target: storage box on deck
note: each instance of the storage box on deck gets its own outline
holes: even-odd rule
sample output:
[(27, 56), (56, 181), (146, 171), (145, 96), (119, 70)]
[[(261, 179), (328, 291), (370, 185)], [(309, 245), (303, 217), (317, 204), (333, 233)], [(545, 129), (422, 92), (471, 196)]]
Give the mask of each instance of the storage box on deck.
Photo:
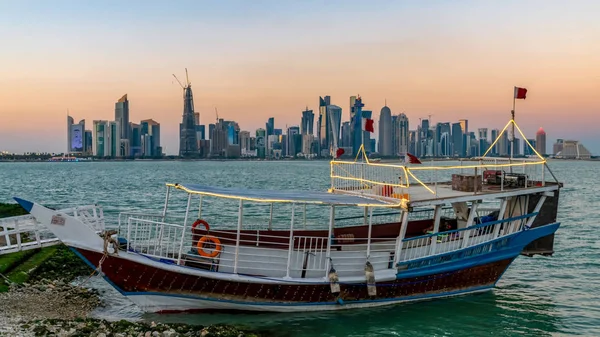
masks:
[(452, 189), (459, 191), (469, 192), (482, 191), (482, 175), (472, 175), (456, 174), (452, 174)]

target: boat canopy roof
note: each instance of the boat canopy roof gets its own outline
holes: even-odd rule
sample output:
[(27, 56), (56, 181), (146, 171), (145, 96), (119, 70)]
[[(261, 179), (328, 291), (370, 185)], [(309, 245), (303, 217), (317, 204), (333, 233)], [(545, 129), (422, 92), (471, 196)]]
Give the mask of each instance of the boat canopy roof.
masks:
[(248, 189), (218, 187), (195, 184), (167, 184), (167, 186), (182, 190), (188, 193), (193, 194), (252, 201), (256, 202), (314, 204), (340, 205), (351, 206), (359, 206), (386, 207), (399, 206), (399, 203), (390, 202), (374, 198), (343, 194), (338, 194), (323, 192), (297, 190), (293, 191)]

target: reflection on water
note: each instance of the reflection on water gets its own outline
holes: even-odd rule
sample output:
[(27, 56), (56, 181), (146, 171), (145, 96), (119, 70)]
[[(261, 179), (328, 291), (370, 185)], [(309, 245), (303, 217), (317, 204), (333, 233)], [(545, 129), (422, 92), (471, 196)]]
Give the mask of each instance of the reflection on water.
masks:
[[(557, 161), (551, 163), (553, 171), (566, 185), (561, 192), (560, 227), (555, 239), (555, 255), (550, 257), (517, 258), (494, 291), (480, 294), (370, 309), (321, 313), (287, 314), (258, 313), (254, 314), (144, 314), (131, 302), (113, 289), (102, 279), (95, 277), (86, 284), (105, 291), (106, 307), (98, 309), (93, 315), (110, 319), (124, 318), (166, 322), (181, 322), (204, 325), (218, 323), (238, 324), (268, 331), (277, 336), (546, 336), (569, 335), (600, 336), (600, 237), (597, 227), (597, 210), (600, 206), (600, 195), (597, 191), (597, 168), (600, 163)], [(164, 199), (164, 182), (193, 182), (220, 186), (304, 190), (327, 190), (329, 167), (327, 162), (283, 162), (113, 162), (91, 163), (0, 163), (0, 202), (12, 201), (12, 196), (19, 196), (57, 207), (98, 202), (104, 207), (109, 218), (116, 219), (117, 212), (141, 208), (160, 210)], [(184, 207), (185, 197), (173, 201), (173, 206)]]

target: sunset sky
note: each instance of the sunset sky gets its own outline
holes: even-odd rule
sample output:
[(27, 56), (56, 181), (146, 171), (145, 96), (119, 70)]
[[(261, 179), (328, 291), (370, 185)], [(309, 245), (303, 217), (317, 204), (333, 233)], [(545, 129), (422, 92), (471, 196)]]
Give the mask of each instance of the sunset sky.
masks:
[(221, 118), (237, 121), (245, 131), (263, 127), (268, 117), (275, 117), (276, 129), (298, 124), (304, 107), (318, 111), (318, 96), (331, 95), (332, 103), (343, 107), (343, 121), (348, 119), (349, 96), (361, 94), (366, 109), (373, 110), (377, 119), (386, 98), (392, 113), (406, 112), (414, 130), (419, 118), (432, 114), (434, 123), (468, 118), (471, 131), (479, 127), (502, 128), (511, 114), (513, 85), (528, 88), (527, 99), (516, 102), (517, 123), (532, 137), (540, 126), (548, 133), (548, 152), (556, 138), (580, 139), (594, 154), (600, 154), (599, 118), (600, 102), (600, 1), (511, 1), (224, 1), (22, 1), (0, 1), (0, 149), (17, 152), (34, 151), (65, 152), (67, 108), (76, 121), (86, 119), (88, 130), (96, 119), (113, 120), (115, 102), (126, 92), (130, 100), (130, 121), (152, 118), (161, 123), (161, 142), (168, 154), (178, 153), (178, 127), (183, 109), (182, 90), (170, 74), (174, 73), (182, 80), (187, 66), (202, 124), (214, 123), (216, 106)]

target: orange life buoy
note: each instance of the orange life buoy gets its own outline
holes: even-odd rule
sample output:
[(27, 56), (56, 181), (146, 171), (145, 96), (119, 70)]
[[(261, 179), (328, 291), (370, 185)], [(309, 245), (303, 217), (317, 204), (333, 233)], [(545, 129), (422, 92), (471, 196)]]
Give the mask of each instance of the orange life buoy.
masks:
[(207, 231), (211, 230), (209, 225), (206, 221), (201, 219), (197, 219), (192, 225), (192, 232), (194, 232), (194, 231), (199, 224), (203, 224), (206, 230)]
[[(204, 236), (198, 241), (197, 246), (197, 250), (198, 254), (204, 257), (207, 257), (212, 258), (217, 256), (220, 254), (222, 247), (221, 248), (221, 243), (219, 239), (211, 235), (208, 235)], [(210, 253), (205, 252), (204, 249), (204, 244), (205, 244), (207, 240), (210, 240), (214, 245), (215, 243), (215, 249)]]

